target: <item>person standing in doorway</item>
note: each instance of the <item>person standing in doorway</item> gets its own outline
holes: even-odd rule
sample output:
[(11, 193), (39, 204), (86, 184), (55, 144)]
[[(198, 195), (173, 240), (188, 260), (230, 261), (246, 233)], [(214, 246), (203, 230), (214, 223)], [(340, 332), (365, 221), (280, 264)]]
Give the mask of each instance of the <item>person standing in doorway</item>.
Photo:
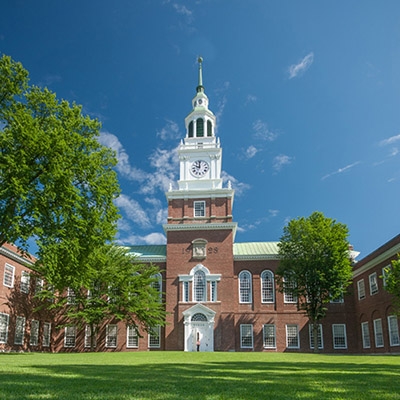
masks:
[(196, 340), (197, 352), (201, 351), (200, 350), (200, 340), (199, 333), (197, 333), (197, 342)]

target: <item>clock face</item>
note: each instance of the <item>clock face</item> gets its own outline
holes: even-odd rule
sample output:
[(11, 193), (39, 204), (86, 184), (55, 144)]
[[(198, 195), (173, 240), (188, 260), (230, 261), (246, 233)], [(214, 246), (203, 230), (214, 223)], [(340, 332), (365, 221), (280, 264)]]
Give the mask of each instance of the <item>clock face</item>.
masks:
[(196, 177), (201, 177), (205, 175), (208, 171), (209, 169), (209, 165), (206, 161), (202, 160), (197, 160), (192, 163), (190, 170), (192, 174)]

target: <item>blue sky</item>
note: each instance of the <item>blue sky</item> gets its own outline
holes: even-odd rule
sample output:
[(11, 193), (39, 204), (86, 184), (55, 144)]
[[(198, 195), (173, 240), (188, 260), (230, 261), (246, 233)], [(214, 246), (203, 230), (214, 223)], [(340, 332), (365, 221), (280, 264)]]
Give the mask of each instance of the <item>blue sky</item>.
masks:
[(210, 109), (217, 115), (218, 133), (222, 144), (224, 177), (231, 180), (236, 191), (233, 212), (234, 220), (238, 223), (237, 242), (279, 240), (286, 221), (318, 211), (348, 226), (351, 241), (361, 258), (399, 233), (400, 159), (400, 1), (361, 1), (177, 0), (108, 1), (104, 0), (2, 0), (0, 7), (0, 51), (21, 62), (30, 73), (31, 83), (48, 87), (62, 98), (82, 104), (86, 113), (102, 122), (101, 141), (118, 151), (118, 171), (122, 193), (117, 203), (121, 210), (118, 240), (125, 244), (163, 244), (165, 240), (162, 224), (166, 222), (167, 207), (165, 193), (170, 183), (178, 179), (177, 146), (185, 134), (184, 119), (189, 112), (197, 83), (197, 56), (203, 56), (203, 82), (210, 101)]

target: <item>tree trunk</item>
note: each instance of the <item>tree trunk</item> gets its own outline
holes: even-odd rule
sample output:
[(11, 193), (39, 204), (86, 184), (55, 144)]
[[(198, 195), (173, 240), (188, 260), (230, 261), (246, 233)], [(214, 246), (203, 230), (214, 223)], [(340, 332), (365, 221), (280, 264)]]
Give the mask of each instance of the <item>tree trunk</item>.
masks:
[(313, 339), (314, 353), (319, 353), (318, 338), (318, 325), (319, 327), (318, 321), (312, 321)]

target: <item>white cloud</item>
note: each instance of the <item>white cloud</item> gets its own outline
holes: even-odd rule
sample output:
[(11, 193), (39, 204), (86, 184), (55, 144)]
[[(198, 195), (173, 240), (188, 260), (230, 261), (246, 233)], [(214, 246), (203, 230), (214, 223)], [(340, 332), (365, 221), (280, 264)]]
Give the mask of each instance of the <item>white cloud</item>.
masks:
[(234, 177), (230, 175), (224, 171), (222, 171), (221, 176), (225, 185), (227, 185), (230, 180), (232, 187), (235, 191), (235, 195), (240, 196), (244, 192), (250, 188), (250, 185), (240, 182)]
[(258, 120), (253, 123), (253, 126), (254, 136), (259, 139), (267, 141), (273, 141), (277, 138), (277, 134), (269, 130), (269, 129), (266, 123), (261, 120)]
[(382, 140), (379, 144), (382, 146), (390, 145), (398, 141), (400, 141), (400, 134), (391, 137), (387, 139)]
[(157, 131), (157, 136), (158, 136), (163, 140), (178, 140), (181, 136), (180, 132), (179, 131), (179, 125), (175, 122), (170, 120), (166, 120), (166, 125), (159, 131)]
[(291, 164), (293, 158), (287, 155), (281, 154), (280, 154), (273, 159), (273, 168), (276, 172), (280, 171), (283, 167), (283, 166)]
[(271, 209), (269, 209), (268, 212), (270, 217), (277, 217), (279, 213), (279, 210)]
[(123, 210), (128, 219), (132, 221), (137, 224), (143, 228), (147, 228), (151, 226), (150, 220), (146, 213), (138, 202), (126, 195), (122, 194), (115, 200), (115, 204), (122, 210)]
[(254, 146), (252, 145), (248, 147), (245, 152), (245, 157), (248, 159), (253, 158), (257, 153), (259, 150)]
[(125, 246), (142, 244), (155, 245), (166, 244), (166, 237), (162, 233), (154, 232), (147, 235), (139, 236), (141, 235), (132, 235), (118, 238), (117, 242), (121, 245), (127, 245)]
[(360, 161), (357, 161), (355, 162), (337, 170), (322, 177), (321, 179), (324, 180), (334, 175), (343, 173), (344, 172), (351, 169), (357, 165), (360, 164)]
[(314, 55), (312, 51), (296, 64), (291, 65), (288, 70), (289, 74), (289, 79), (291, 79), (303, 74), (312, 64), (314, 60)]
[(135, 180), (141, 182), (145, 180), (146, 174), (145, 172), (133, 167), (130, 165), (129, 156), (116, 135), (106, 132), (101, 132), (99, 140), (103, 145), (109, 147), (115, 151), (118, 162), (116, 169), (121, 175), (130, 179)]
[(246, 97), (245, 105), (248, 105), (249, 103), (253, 103), (257, 102), (258, 98), (254, 95), (250, 94)]

